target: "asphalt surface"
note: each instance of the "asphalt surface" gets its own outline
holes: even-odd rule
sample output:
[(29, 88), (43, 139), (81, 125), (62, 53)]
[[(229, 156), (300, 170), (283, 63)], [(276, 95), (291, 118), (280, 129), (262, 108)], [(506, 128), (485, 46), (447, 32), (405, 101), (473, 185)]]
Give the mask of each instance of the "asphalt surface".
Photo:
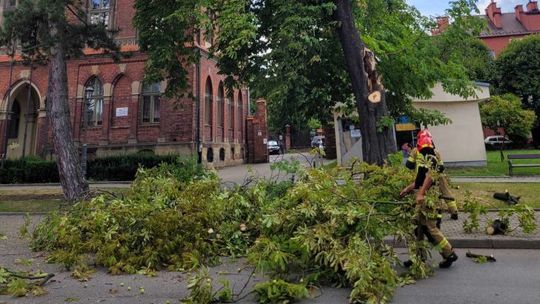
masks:
[(494, 263), (478, 264), (465, 257), (466, 250), (457, 250), (459, 258), (455, 265), (446, 270), (437, 270), (434, 276), (426, 280), (419, 281), (415, 284), (399, 288), (396, 292), (393, 303), (402, 304), (434, 303), (455, 304), (507, 304), (511, 303), (528, 304), (540, 304), (540, 251), (536, 250), (481, 250), (475, 249), (473, 253), (486, 254), (493, 254), (498, 261)]
[[(57, 274), (45, 287), (48, 292), (46, 296), (36, 297), (15, 298), (8, 296), (0, 296), (0, 303), (126, 303), (176, 303), (187, 295), (188, 274), (175, 272), (159, 272), (156, 278), (140, 275), (126, 275), (114, 276), (107, 274), (104, 269), (99, 269), (88, 282), (80, 282), (71, 277), (71, 273), (54, 264), (46, 264), (44, 254), (32, 252), (28, 249), (28, 240), (19, 237), (19, 231), (24, 221), (23, 216), (1, 216), (0, 221), (0, 231), (7, 236), (7, 240), (0, 240), (0, 264), (14, 270), (30, 271), (40, 270)], [(477, 264), (465, 257), (466, 249), (456, 249), (460, 259), (448, 270), (437, 269), (431, 278), (397, 289), (393, 303), (483, 303), (498, 304), (514, 303), (535, 304), (540, 303), (540, 250), (518, 250), (472, 249), (477, 254), (494, 254), (497, 263)], [(247, 294), (254, 284), (263, 280), (262, 275), (256, 275), (249, 280), (252, 269), (241, 259), (224, 259), (222, 265), (211, 269), (211, 273), (216, 282), (221, 278), (229, 279), (235, 293), (239, 293), (247, 282), (244, 292), (248, 296), (238, 303), (257, 303), (253, 294)], [(326, 287), (313, 293), (314, 298), (304, 300), (300, 303), (348, 303), (349, 289), (342, 289)], [(432, 262), (435, 267), (440, 260), (439, 255), (434, 253)], [(397, 249), (402, 260), (408, 259), (403, 249)], [(32, 216), (32, 226), (39, 220), (41, 216)], [(17, 259), (31, 259), (31, 263), (26, 265)], [(144, 293), (139, 292), (142, 286)]]

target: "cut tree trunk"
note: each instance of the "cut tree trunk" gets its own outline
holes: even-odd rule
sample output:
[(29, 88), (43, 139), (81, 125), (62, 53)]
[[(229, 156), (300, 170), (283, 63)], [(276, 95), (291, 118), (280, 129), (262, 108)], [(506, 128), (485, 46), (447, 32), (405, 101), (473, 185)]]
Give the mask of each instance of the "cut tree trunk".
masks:
[[(382, 85), (380, 77), (376, 69), (376, 61), (373, 53), (367, 50), (354, 23), (351, 0), (335, 0), (336, 8), (334, 15), (340, 25), (337, 29), (344, 54), (346, 66), (351, 82), (360, 120), (360, 128), (362, 135), (363, 156), (365, 161), (372, 164), (382, 165), (389, 154), (396, 152), (396, 146), (392, 126), (381, 126), (381, 119), (389, 115), (385, 95), (385, 91)], [(372, 103), (368, 97), (373, 95), (376, 91), (376, 97)]]
[[(81, 199), (88, 191), (88, 184), (84, 177), (77, 152), (73, 140), (68, 101), (67, 86), (67, 71), (65, 57), (65, 51), (61, 42), (57, 42), (51, 50), (47, 98), (48, 104), (46, 108), (52, 130), (54, 151), (59, 172), (60, 181), (65, 197), (70, 203)], [(53, 24), (52, 28), (53, 36), (57, 31)]]

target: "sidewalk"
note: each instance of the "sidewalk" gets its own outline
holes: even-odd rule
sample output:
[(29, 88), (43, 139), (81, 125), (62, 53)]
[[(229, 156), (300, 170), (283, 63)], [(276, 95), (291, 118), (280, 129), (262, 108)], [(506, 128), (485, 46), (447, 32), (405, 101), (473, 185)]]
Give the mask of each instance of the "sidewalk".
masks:
[[(468, 214), (460, 213), (458, 221), (451, 220), (448, 215), (444, 215), (441, 229), (454, 248), (480, 248), (503, 249), (540, 249), (540, 211), (536, 211), (535, 214), (538, 227), (536, 231), (531, 234), (524, 234), (520, 227), (506, 235), (495, 235), (491, 236), (484, 232), (489, 220), (493, 220), (498, 218), (498, 212), (490, 212), (485, 216), (481, 216), (479, 221), (480, 227), (477, 231), (469, 234), (464, 231), (463, 226), (464, 220), (468, 218)], [(516, 217), (511, 217), (511, 227), (517, 227), (519, 223)], [(396, 243), (395, 247), (402, 247), (405, 245)]]
[(484, 177), (474, 177), (450, 176), (451, 182), (462, 183), (540, 183), (540, 176), (516, 176), (512, 177), (508, 176), (503, 176), (495, 177), (497, 176), (488, 177), (490, 176)]

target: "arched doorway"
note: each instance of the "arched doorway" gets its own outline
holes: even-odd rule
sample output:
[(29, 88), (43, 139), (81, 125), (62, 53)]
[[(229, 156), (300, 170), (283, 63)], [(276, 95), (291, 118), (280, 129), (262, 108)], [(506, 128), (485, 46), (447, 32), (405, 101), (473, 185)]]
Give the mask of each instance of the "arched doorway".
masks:
[(8, 99), (5, 106), (7, 123), (7, 130), (4, 130), (4, 136), (7, 136), (7, 158), (12, 159), (16, 159), (25, 156), (36, 155), (37, 141), (38, 116), (40, 105), (40, 100), (39, 95), (35, 88), (27, 83), (23, 83), (13, 88), (11, 95)]

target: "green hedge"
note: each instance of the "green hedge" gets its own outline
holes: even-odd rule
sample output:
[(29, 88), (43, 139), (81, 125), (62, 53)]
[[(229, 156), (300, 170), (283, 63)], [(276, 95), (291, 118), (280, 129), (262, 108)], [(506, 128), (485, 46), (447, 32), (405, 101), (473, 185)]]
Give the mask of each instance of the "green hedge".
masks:
[[(133, 180), (139, 167), (150, 168), (155, 167), (162, 163), (177, 165), (178, 167), (189, 166), (193, 167), (195, 164), (193, 160), (179, 157), (178, 155), (170, 155), (160, 156), (149, 154), (129, 154), (131, 155), (114, 156), (94, 159), (88, 162), (87, 177), (89, 180), (100, 181), (128, 181)], [(55, 183), (59, 182), (59, 177), (56, 162), (43, 160), (34, 158), (27, 158), (18, 160), (6, 160), (4, 164), (4, 168), (0, 170), (0, 183), (4, 184), (23, 183)]]

